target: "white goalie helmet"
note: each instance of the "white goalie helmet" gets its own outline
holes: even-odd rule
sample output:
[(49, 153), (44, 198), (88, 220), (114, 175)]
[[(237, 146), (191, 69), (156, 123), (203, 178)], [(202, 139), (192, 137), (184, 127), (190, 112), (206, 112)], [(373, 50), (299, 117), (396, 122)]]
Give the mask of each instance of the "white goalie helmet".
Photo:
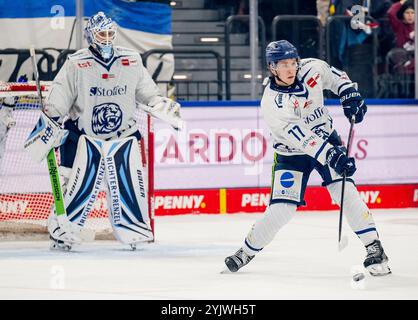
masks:
[(112, 55), (113, 51), (113, 44), (116, 37), (117, 26), (113, 20), (105, 15), (103, 12), (99, 12), (91, 17), (89, 19), (85, 28), (85, 37), (89, 45), (94, 47), (105, 60), (109, 59)]

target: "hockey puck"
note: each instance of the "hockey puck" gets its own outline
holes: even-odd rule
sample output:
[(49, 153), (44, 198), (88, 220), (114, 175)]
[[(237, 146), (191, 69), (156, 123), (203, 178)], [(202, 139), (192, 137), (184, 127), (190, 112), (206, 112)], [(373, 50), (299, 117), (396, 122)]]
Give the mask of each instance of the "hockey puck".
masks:
[(365, 277), (364, 273), (358, 273), (353, 276), (353, 281), (357, 282), (363, 280)]

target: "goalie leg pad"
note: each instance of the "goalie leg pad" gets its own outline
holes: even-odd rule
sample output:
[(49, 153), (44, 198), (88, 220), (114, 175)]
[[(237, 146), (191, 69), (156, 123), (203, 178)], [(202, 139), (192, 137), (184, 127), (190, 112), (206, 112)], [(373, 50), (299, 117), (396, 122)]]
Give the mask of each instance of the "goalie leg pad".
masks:
[(141, 155), (137, 139), (132, 137), (116, 140), (104, 142), (103, 149), (104, 160), (108, 187), (108, 202), (111, 214), (109, 217), (114, 231), (115, 237), (121, 242), (125, 244), (134, 244), (138, 242), (153, 241), (153, 236), (148, 213), (147, 190), (144, 177), (144, 169)]
[(101, 154), (101, 147), (102, 141), (82, 135), (78, 142), (76, 155), (69, 179), (64, 194), (64, 201), (66, 205), (66, 209), (67, 215), (70, 221), (82, 227), (84, 226), (88, 215), (96, 199), (104, 178), (105, 173), (103, 161)]

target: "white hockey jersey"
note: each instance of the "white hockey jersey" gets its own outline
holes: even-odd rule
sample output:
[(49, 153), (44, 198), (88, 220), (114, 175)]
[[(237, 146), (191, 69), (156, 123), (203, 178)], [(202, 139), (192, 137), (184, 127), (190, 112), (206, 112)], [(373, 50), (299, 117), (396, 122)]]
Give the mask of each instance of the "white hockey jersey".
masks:
[(261, 102), (261, 108), (263, 116), (271, 131), (273, 138), (273, 147), (278, 154), (287, 155), (296, 155), (307, 154), (316, 159), (322, 164), (326, 164), (326, 153), (332, 146), (326, 140), (333, 131), (332, 120), (324, 103), (323, 90), (328, 89), (338, 95), (344, 90), (355, 85), (348, 77), (346, 73), (330, 66), (322, 60), (310, 58), (301, 60), (295, 83), (288, 87), (278, 87), (274, 80), (270, 79), (266, 85)]
[(136, 122), (134, 116), (137, 106), (137, 102), (147, 104), (156, 96), (161, 96), (160, 91), (143, 65), (141, 57), (136, 51), (121, 47), (114, 47), (114, 55), (106, 64), (88, 48), (80, 50), (69, 56), (67, 60), (57, 75), (53, 82), (48, 99), (47, 114), (52, 117), (64, 118), (67, 114), (81, 132), (90, 136), (103, 139), (111, 139), (129, 135), (137, 130)]

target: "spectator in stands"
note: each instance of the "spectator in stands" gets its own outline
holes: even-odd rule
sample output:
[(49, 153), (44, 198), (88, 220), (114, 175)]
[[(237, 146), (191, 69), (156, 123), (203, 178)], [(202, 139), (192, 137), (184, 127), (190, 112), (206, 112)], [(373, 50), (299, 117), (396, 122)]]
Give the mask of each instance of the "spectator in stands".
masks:
[(388, 11), (388, 16), (392, 27), (396, 36), (396, 47), (405, 49), (408, 54), (406, 61), (402, 61), (400, 65), (395, 66), (395, 68), (399, 73), (414, 74), (415, 70), (414, 51), (414, 45), (415, 37), (414, 32), (415, 22), (415, 15), (414, 4), (412, 0), (404, 1), (406, 0), (401, 0), (401, 1), (394, 3)]
[(318, 0), (316, 1), (317, 15), (323, 27), (324, 25), (325, 27), (329, 14), (330, 0)]
[(361, 0), (330, 0), (329, 14), (332, 15), (345, 15), (347, 10), (350, 10), (352, 6), (357, 5), (359, 5), (365, 7), (364, 2), (368, 2), (367, 1)]
[(370, 8), (370, 15), (377, 21), (379, 25), (378, 31), (378, 40), (379, 44), (377, 49), (378, 59), (378, 74), (382, 74), (385, 70), (385, 58), (388, 53), (395, 45), (395, 35), (391, 25), (389, 21), (387, 13), (392, 4), (400, 0), (380, 0), (378, 1), (372, 1)]
[(404, 1), (406, 0), (402, 0), (393, 4), (388, 11), (388, 16), (391, 24), (396, 36), (396, 46), (400, 48), (404, 48), (407, 50), (414, 50), (414, 25), (415, 17), (414, 4), (412, 0)]

